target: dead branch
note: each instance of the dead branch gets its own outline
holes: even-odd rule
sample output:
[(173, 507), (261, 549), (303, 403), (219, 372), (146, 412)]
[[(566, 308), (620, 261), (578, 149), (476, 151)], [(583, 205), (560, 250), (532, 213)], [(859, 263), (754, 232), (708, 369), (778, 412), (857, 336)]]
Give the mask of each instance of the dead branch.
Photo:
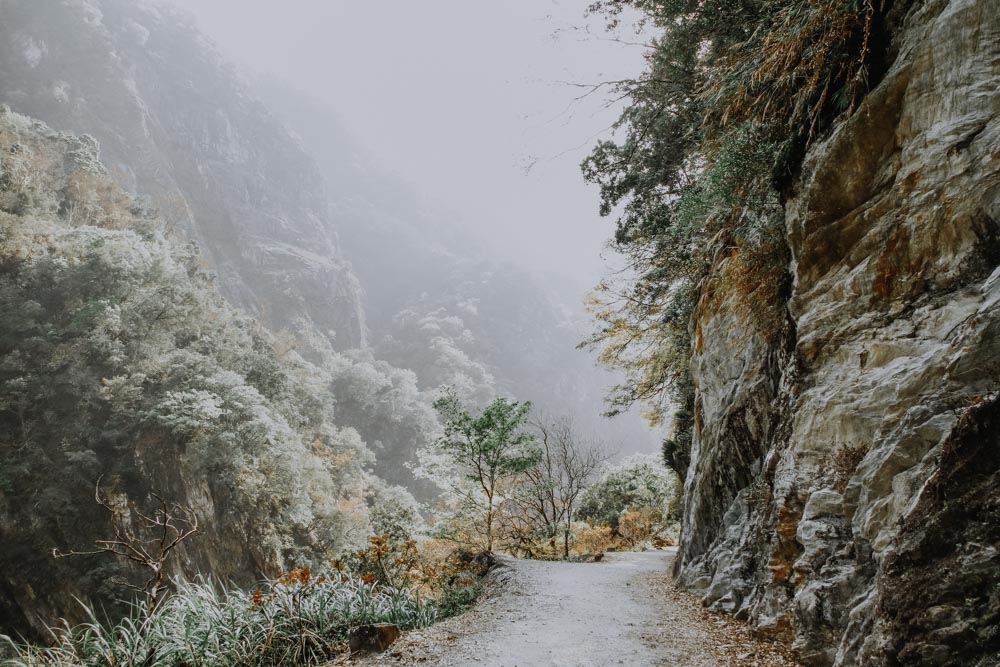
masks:
[(168, 589), (165, 580), (165, 564), (173, 550), (199, 531), (198, 518), (191, 508), (165, 500), (160, 494), (152, 493), (158, 506), (149, 514), (134, 510), (141, 524), (136, 528), (131, 524), (128, 507), (116, 507), (101, 496), (100, 477), (95, 486), (95, 502), (108, 511), (112, 535), (111, 539), (94, 540), (96, 549), (88, 551), (71, 550), (66, 553), (53, 549), (53, 557), (58, 558), (83, 555), (108, 554), (136, 564), (150, 572), (150, 576), (142, 587), (132, 585), (128, 587), (144, 594), (147, 600), (147, 611), (152, 612), (158, 605)]

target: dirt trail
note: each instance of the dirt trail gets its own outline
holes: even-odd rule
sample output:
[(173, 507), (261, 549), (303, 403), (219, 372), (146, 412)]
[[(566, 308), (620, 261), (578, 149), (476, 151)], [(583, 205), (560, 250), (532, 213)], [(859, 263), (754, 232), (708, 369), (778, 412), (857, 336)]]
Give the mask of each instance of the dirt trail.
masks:
[(668, 573), (673, 553), (663, 551), (640, 553), (608, 553), (601, 563), (587, 564), (517, 560), (508, 562), (512, 570), (501, 574), (498, 588), (471, 611), (426, 630), (411, 632), (385, 654), (353, 662), (361, 665), (412, 664), (448, 666), (533, 667), (633, 666), (672, 665), (690, 667), (712, 667), (724, 665), (790, 665), (774, 647), (753, 641), (742, 625), (703, 611), (693, 598), (670, 588)]

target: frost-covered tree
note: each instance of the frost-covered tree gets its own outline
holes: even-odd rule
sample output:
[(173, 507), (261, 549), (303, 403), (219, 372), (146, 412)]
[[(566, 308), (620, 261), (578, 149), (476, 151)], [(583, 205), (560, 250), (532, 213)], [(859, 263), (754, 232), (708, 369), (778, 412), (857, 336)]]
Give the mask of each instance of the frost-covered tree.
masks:
[(248, 582), (295, 562), (305, 563), (362, 542), (368, 531), (365, 468), (374, 460), (356, 430), (335, 421), (335, 368), (308, 362), (294, 350), (283, 348), (268, 331), (224, 302), (195, 248), (166, 239), (160, 220), (125, 196), (102, 171), (93, 142), (57, 134), (17, 114), (0, 112), (0, 389), (0, 506), (3, 544), (21, 546), (0, 550), (0, 571), (23, 573), (3, 582), (12, 597), (45, 594), (72, 616), (74, 594), (113, 603), (121, 597), (121, 578), (137, 580), (142, 574), (94, 557), (51, 561), (51, 549), (68, 550), (102, 537), (105, 525), (90, 512), (95, 481), (125, 501), (123, 521), (134, 521), (156, 492), (192, 508), (204, 533), (198, 541), (184, 546), (171, 575), (212, 566), (215, 576)]
[(680, 482), (675, 474), (653, 455), (635, 455), (606, 468), (595, 483), (588, 487), (581, 496), (578, 517), (596, 523), (604, 523), (616, 528), (623, 511), (648, 508), (658, 511), (663, 517), (669, 517), (677, 511)]
[(399, 486), (390, 486), (379, 480), (374, 480), (369, 487), (368, 502), (372, 535), (385, 537), (391, 546), (398, 546), (424, 532), (426, 528), (420, 513), (420, 506), (409, 491)]

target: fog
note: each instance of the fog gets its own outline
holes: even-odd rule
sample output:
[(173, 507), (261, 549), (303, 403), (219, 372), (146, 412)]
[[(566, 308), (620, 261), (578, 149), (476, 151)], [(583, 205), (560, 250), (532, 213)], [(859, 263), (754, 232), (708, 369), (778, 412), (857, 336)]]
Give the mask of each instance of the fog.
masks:
[(216, 41), (224, 55), (250, 74), (271, 74), (323, 100), (341, 114), (341, 120), (384, 168), (395, 172), (438, 207), (479, 230), (497, 259), (511, 260), (531, 270), (563, 272), (585, 290), (608, 271), (601, 257), (605, 240), (612, 234), (611, 222), (598, 217), (596, 189), (583, 183), (578, 166), (598, 137), (608, 134), (618, 112), (601, 94), (587, 95), (586, 85), (637, 74), (642, 66), (642, 49), (608, 39), (600, 18), (586, 19), (587, 0), (511, 0), (495, 3), (448, 0), (370, 3), (327, 0), (171, 0), (194, 16), (201, 29)]

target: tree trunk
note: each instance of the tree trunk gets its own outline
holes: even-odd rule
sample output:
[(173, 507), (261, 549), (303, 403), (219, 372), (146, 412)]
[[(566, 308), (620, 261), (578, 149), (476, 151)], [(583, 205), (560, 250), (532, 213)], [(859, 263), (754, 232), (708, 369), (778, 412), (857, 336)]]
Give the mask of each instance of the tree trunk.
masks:
[(569, 537), (571, 529), (571, 510), (567, 510), (566, 523), (564, 534), (564, 559), (568, 560), (569, 554)]
[(493, 548), (493, 527), (492, 523), (493, 519), (493, 505), (492, 496), (488, 496), (488, 500), (489, 504), (488, 508), (486, 525), (487, 539), (487, 553), (492, 554)]

